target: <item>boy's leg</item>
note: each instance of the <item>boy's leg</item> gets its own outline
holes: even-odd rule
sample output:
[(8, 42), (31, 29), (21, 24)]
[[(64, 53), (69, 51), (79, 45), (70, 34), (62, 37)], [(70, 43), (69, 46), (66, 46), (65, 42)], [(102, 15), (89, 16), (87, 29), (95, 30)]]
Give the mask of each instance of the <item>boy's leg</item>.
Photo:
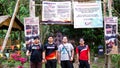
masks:
[(90, 68), (90, 63), (89, 65), (88, 61), (85, 61), (85, 66), (86, 68)]
[(70, 61), (65, 62), (67, 63), (67, 68), (73, 68), (73, 63)]
[(61, 61), (61, 68), (66, 68), (66, 61)]
[(56, 68), (57, 64), (57, 60), (56, 59), (52, 59), (54, 60), (51, 60), (51, 68)]
[(36, 63), (30, 62), (30, 68), (36, 68)]
[(42, 63), (40, 62), (37, 63), (37, 68), (42, 68)]
[(51, 68), (50, 61), (48, 59), (45, 65), (45, 68)]
[(80, 60), (79, 63), (79, 68), (84, 68), (84, 61)]

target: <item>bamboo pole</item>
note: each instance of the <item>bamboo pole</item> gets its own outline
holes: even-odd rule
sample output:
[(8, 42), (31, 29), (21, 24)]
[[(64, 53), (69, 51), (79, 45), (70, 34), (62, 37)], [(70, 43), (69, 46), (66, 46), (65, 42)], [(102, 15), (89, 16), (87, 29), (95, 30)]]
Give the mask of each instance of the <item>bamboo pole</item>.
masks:
[(17, 1), (14, 11), (12, 18), (10, 22), (10, 23), (7, 33), (3, 42), (2, 49), (1, 50), (1, 54), (3, 52), (6, 46), (8, 39), (10, 35), (11, 30), (14, 22), (14, 20), (17, 14), (19, 6), (20, 0), (17, 0)]

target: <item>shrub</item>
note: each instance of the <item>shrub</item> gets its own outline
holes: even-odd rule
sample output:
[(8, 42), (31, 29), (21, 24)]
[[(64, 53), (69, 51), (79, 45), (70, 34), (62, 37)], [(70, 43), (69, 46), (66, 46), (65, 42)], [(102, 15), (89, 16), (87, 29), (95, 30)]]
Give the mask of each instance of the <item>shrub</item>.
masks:
[(21, 63), (22, 64), (17, 67), (20, 68), (25, 68), (23, 66), (25, 62), (26, 64), (27, 58), (22, 57), (18, 54), (14, 53), (11, 55), (12, 59), (14, 59), (16, 61)]

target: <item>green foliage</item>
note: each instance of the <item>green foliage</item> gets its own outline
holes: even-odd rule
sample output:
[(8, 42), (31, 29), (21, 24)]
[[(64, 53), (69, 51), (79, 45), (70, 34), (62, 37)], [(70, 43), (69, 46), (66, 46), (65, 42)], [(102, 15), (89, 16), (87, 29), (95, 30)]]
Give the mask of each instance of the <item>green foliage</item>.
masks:
[(120, 55), (118, 54), (113, 54), (115, 55), (111, 55), (111, 61), (114, 67), (119, 68), (120, 66)]
[[(16, 3), (16, 0), (0, 0), (0, 6), (3, 6), (1, 7), (0, 7), (1, 11), (0, 9), (1, 13), (0, 14), (3, 15), (11, 15), (12, 16)], [(24, 20), (24, 17), (28, 17), (29, 15), (29, 1), (27, 0), (20, 0), (20, 4), (19, 11), (17, 17), (20, 18), (20, 19), (23, 23)]]
[(8, 67), (14, 67), (15, 65), (15, 61), (13, 60), (9, 60), (7, 63)]
[(119, 14), (120, 12), (120, 6), (119, 8), (120, 4), (119, 5), (120, 1), (120, 0), (113, 0), (114, 4), (113, 5), (115, 9), (115, 11), (116, 9)]
[(98, 66), (94, 64), (93, 63), (92, 68), (98, 68)]

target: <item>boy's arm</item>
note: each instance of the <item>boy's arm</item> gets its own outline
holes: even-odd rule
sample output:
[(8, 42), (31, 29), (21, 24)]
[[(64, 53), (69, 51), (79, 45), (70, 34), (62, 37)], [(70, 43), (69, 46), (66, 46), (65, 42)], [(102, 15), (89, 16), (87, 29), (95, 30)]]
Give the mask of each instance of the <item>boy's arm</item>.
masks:
[(72, 49), (71, 61), (73, 61), (74, 55), (74, 49)]
[(88, 46), (88, 62), (90, 65), (90, 50)]
[(44, 61), (45, 58), (45, 51), (44, 50), (42, 54), (43, 56), (42, 57)]
[(31, 55), (30, 51), (28, 50), (27, 49), (26, 55), (29, 56)]
[(46, 57), (45, 59), (46, 53), (46, 48), (44, 44), (43, 49), (42, 56), (43, 62), (46, 62)]
[(76, 48), (76, 62), (80, 61), (79, 60), (79, 53), (78, 55), (79, 51), (78, 53), (78, 48)]
[(61, 54), (60, 56), (60, 51), (58, 51), (57, 56), (58, 54), (57, 58), (58, 60), (59, 65), (60, 64), (60, 60)]
[(58, 57), (58, 51), (56, 49), (56, 60)]
[(88, 51), (88, 61), (90, 65), (90, 51)]

